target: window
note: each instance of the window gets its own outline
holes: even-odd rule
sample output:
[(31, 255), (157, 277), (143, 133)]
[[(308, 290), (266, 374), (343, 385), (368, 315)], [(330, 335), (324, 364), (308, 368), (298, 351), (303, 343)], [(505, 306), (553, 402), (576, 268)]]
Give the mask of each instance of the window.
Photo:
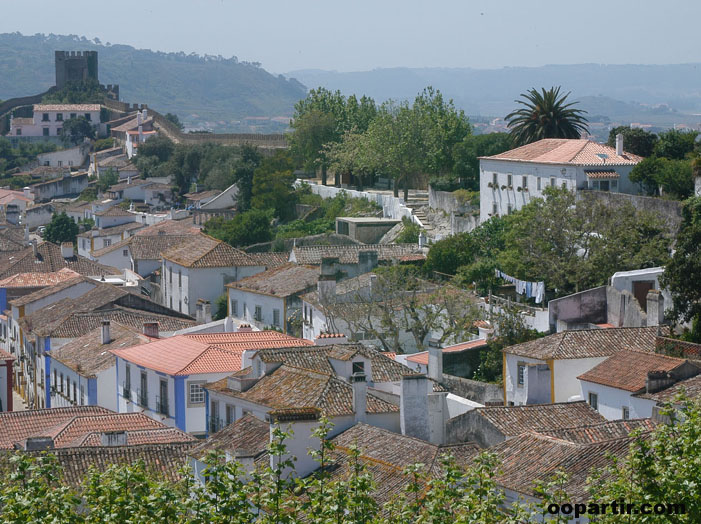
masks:
[(234, 421), (234, 416), (235, 410), (234, 406), (230, 405), (226, 405), (226, 424), (227, 426), (233, 423)]
[(49, 136), (49, 128), (44, 128), (42, 129), (43, 135), (44, 136)]
[(220, 429), (219, 418), (219, 402), (213, 399), (210, 404), (210, 433), (215, 433)]
[(598, 395), (595, 393), (591, 393), (591, 391), (588, 395), (588, 397), (589, 403), (592, 408), (593, 409), (598, 411)]
[(496, 216), (498, 213), (498, 209), (497, 204), (495, 201), (492, 205), (492, 216)]
[(131, 377), (130, 366), (129, 364), (125, 364), (125, 378), (123, 390), (123, 394), (125, 398), (130, 398), (131, 382)]
[(507, 207), (507, 214), (511, 214), (513, 209), (513, 205), (512, 204), (508, 204)]
[(139, 401), (140, 405), (144, 406), (148, 406), (148, 395), (147, 386), (148, 388), (147, 374), (145, 371), (141, 371), (140, 376), (140, 384)]
[(236, 300), (231, 300), (230, 302), (230, 306), (231, 316), (238, 316), (238, 301)]
[(537, 177), (537, 190), (540, 191), (541, 189), (541, 177)]
[(73, 401), (76, 402), (77, 400), (77, 384), (74, 380), (73, 385)]
[(22, 134), (22, 130), (21, 128), (17, 128), (16, 131), (16, 136), (21, 136)]
[(565, 181), (563, 181), (561, 186), (562, 188), (562, 189), (566, 190), (567, 188), (567, 182)]
[(498, 185), (498, 177), (497, 173), (493, 173), (492, 176), (492, 183), (495, 189)]
[(56, 136), (61, 136), (62, 134), (62, 128), (57, 128), (56, 131)]
[(172, 284), (172, 267), (167, 268), (169, 269), (169, 283)]
[(630, 418), (629, 408), (627, 406), (623, 406), (622, 409), (622, 419), (627, 420)]
[(158, 404), (158, 409), (159, 413), (167, 415), (169, 414), (168, 391), (168, 382), (162, 378), (160, 381), (160, 394)]
[(84, 405), (85, 403), (85, 394), (84, 385), (81, 385), (80, 388), (80, 405)]
[(58, 387), (57, 384), (58, 382), (57, 377), (57, 373), (56, 369), (54, 369), (53, 374), (53, 384), (54, 388)]
[(173, 300), (172, 295), (169, 300), (170, 300), (170, 306), (169, 304), (170, 309), (173, 309)]
[(58, 160), (57, 163), (57, 167), (62, 167), (63, 162), (60, 160)]
[(528, 175), (523, 175), (522, 178), (522, 187), (523, 189), (527, 189), (528, 187)]
[(352, 362), (352, 373), (354, 374), (359, 373), (363, 373), (364, 375), (365, 370), (364, 366), (364, 362), (360, 361), (356, 362)]
[(129, 252), (128, 249), (124, 249), (123, 251), (123, 255), (124, 257), (128, 257), (129, 256)]
[(257, 321), (262, 321), (262, 308), (259, 304), (255, 306), (254, 319)]
[(56, 121), (63, 121), (63, 114), (61, 113), (57, 113), (56, 116)]
[(189, 405), (199, 404), (203, 404), (205, 401), (205, 392), (202, 386), (203, 382), (190, 382), (189, 385)]
[(91, 114), (89, 113), (85, 113), (85, 115), (84, 115), (86, 120), (88, 121), (92, 121)]
[(178, 302), (178, 311), (181, 312), (182, 312), (182, 302), (180, 299)]
[(60, 375), (60, 390), (62, 394), (64, 391), (64, 377), (62, 373)]
[(104, 247), (109, 247), (111, 244), (111, 239), (105, 238), (103, 241)]
[(274, 309), (273, 312), (273, 325), (279, 327), (280, 325), (280, 310), (278, 309)]
[(524, 386), (525, 382), (525, 374), (526, 364), (524, 363), (519, 363), (517, 366), (517, 385), (521, 387)]
[(45, 122), (49, 122), (49, 114), (47, 113), (43, 113), (42, 116), (42, 121)]
[(610, 191), (614, 192), (618, 192), (618, 180), (611, 180), (610, 183)]
[(70, 161), (69, 159), (68, 164), (71, 168), (73, 165), (73, 161), (71, 160)]
[(179, 288), (182, 288), (182, 273), (180, 269), (178, 272), (178, 280)]
[(75, 119), (77, 116), (77, 114), (75, 113), (71, 113), (70, 116), (71, 119)]
[(552, 187), (556, 187), (556, 178), (554, 177), (550, 177), (550, 186)]
[(513, 186), (512, 181), (513, 177), (512, 174), (508, 174), (507, 177), (507, 185), (508, 187), (512, 187)]

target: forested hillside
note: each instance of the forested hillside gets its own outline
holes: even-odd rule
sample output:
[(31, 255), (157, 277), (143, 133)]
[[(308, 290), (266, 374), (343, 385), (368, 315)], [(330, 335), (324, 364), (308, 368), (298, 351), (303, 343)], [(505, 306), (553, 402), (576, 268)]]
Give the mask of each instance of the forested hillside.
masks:
[(187, 55), (183, 53), (167, 53), (136, 49), (126, 45), (110, 45), (75, 36), (47, 35), (24, 36), (18, 33), (0, 34), (0, 99), (4, 99), (38, 93), (53, 85), (55, 79), (54, 50), (96, 50), (99, 54), (99, 77), (102, 84), (120, 84), (120, 98), (128, 102), (146, 103), (164, 113), (169, 112), (177, 114), (187, 125), (201, 125), (208, 121), (216, 125), (217, 130), (234, 126), (232, 122), (248, 116), (292, 116), (294, 103), (305, 96), (306, 88), (299, 82), (272, 75), (256, 64), (240, 62), (234, 57)]

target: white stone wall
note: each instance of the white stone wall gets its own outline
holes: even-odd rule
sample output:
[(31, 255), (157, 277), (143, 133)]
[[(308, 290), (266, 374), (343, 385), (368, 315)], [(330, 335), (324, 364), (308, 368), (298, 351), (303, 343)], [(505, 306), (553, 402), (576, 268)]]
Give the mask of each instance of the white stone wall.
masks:
[[(285, 326), (285, 315), (286, 315), (285, 300), (281, 298), (247, 291), (234, 288), (227, 288), (228, 292), (229, 308), (229, 313), (234, 316), (243, 319), (247, 322), (260, 328), (272, 326), (283, 329)], [(260, 306), (262, 315), (261, 321), (254, 318), (256, 306)], [(274, 311), (278, 310), (278, 323), (274, 324)], [(232, 301), (236, 301), (237, 311), (231, 311)]]
[(589, 393), (595, 393), (598, 397), (598, 412), (608, 420), (617, 420), (623, 418), (622, 409), (624, 406), (629, 408), (629, 418), (633, 419), (638, 418), (650, 418), (656, 402), (652, 400), (634, 397), (632, 396), (631, 392), (608, 386), (585, 381), (580, 381), (582, 399), (589, 402)]
[(588, 371), (603, 361), (608, 357), (593, 357), (591, 358), (554, 360), (555, 397), (553, 402), (566, 402), (572, 397), (580, 395), (581, 391), (578, 382), (577, 377)]

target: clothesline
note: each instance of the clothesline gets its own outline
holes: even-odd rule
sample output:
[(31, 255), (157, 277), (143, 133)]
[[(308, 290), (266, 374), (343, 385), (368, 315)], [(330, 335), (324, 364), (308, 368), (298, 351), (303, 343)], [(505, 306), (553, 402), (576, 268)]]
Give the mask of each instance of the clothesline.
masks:
[(542, 281), (534, 282), (521, 280), (511, 276), (497, 269), (495, 271), (496, 277), (501, 278), (515, 285), (516, 294), (524, 295), (528, 298), (534, 298), (536, 303), (543, 303), (545, 292), (544, 282)]

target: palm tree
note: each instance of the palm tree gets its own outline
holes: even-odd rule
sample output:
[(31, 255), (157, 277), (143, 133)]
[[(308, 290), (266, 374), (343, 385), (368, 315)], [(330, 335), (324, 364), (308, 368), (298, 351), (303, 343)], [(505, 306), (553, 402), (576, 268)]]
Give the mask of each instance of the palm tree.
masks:
[(546, 138), (580, 138), (582, 132), (586, 132), (588, 121), (584, 115), (587, 111), (571, 108), (579, 102), (565, 103), (570, 93), (560, 96), (560, 86), (546, 90), (542, 88), (540, 93), (534, 87), (514, 102), (525, 106), (512, 112), (505, 117), (508, 122), (512, 139), (516, 145), (522, 145)]

